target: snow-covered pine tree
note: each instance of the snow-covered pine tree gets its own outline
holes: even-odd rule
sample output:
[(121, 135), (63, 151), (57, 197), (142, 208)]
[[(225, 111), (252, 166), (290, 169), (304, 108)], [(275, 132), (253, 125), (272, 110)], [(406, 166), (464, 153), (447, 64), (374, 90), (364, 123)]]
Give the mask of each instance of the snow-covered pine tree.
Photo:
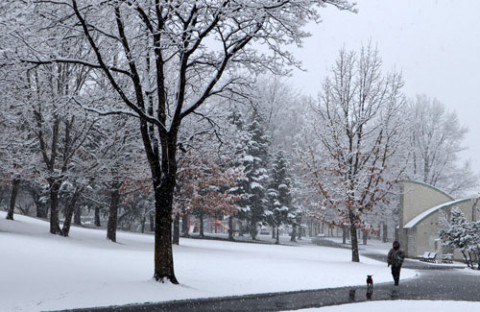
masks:
[(290, 219), (294, 219), (295, 215), (291, 211), (291, 204), (292, 200), (291, 193), (291, 180), (288, 171), (288, 162), (282, 152), (278, 152), (272, 165), (270, 171), (270, 180), (269, 187), (267, 191), (268, 208), (265, 214), (266, 216), (266, 220), (272, 227), (275, 232), (276, 244), (279, 244), (279, 229), (282, 224), (286, 224)]
[(468, 253), (469, 246), (473, 245), (472, 244), (472, 237), (470, 229), (472, 228), (466, 218), (462, 210), (456, 207), (451, 210), (450, 218), (444, 215), (440, 218), (440, 222), (443, 227), (439, 234), (444, 246), (451, 248), (452, 250), (456, 249), (460, 250), (468, 266), (472, 266), (470, 260)]
[(480, 222), (476, 221), (469, 224), (468, 230), (469, 236), (469, 240), (470, 244), (467, 249), (468, 253), (469, 251), (469, 256), (471, 268), (474, 268), (474, 261), (477, 265), (477, 269), (479, 269), (480, 271)]
[(237, 186), (231, 189), (232, 193), (238, 196), (239, 218), (244, 219), (247, 223), (248, 230), (253, 240), (256, 239), (258, 232), (258, 224), (264, 221), (264, 217), (266, 201), (265, 194), (268, 177), (267, 165), (269, 138), (265, 135), (265, 131), (262, 122), (262, 117), (256, 112), (254, 112), (249, 123), (242, 121), (241, 115), (236, 114), (234, 121), (238, 128), (244, 130), (243, 136), (241, 142), (237, 145), (236, 154), (235, 167), (244, 167), (244, 175), (237, 180)]

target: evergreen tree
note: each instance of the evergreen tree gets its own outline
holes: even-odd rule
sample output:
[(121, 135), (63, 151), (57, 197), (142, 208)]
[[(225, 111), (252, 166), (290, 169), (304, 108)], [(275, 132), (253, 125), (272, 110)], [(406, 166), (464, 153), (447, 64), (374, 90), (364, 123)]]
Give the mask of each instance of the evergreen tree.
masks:
[(255, 240), (258, 233), (257, 227), (260, 222), (264, 221), (264, 214), (266, 203), (265, 192), (268, 179), (268, 173), (266, 168), (268, 155), (269, 138), (265, 135), (265, 131), (262, 123), (263, 119), (257, 112), (254, 112), (251, 122), (246, 125), (242, 120), (241, 115), (237, 114), (232, 115), (232, 119), (239, 130), (243, 130), (241, 142), (237, 147), (237, 157), (235, 166), (244, 168), (244, 175), (237, 180), (237, 186), (230, 191), (239, 197), (237, 204), (239, 208), (239, 217), (247, 221), (248, 230), (253, 240)]
[(461, 209), (457, 208), (453, 208), (449, 218), (445, 215), (439, 219), (444, 228), (440, 232), (440, 238), (442, 239), (443, 245), (448, 247), (451, 249), (459, 249), (461, 252), (467, 265), (473, 269), (475, 261), (480, 269), (480, 224), (478, 221), (474, 222), (469, 222)]
[(450, 216), (450, 220), (446, 217), (441, 218), (440, 222), (443, 224), (444, 228), (439, 235), (443, 242), (443, 245), (449, 247), (453, 249), (459, 249), (462, 253), (466, 261), (469, 265), (467, 249), (471, 242), (471, 237), (468, 233), (469, 225), (464, 213), (458, 208), (453, 208)]
[(288, 171), (288, 163), (283, 153), (279, 152), (276, 156), (274, 163), (272, 165), (270, 177), (271, 177), (269, 187), (267, 191), (268, 207), (268, 211), (266, 212), (267, 220), (276, 231), (275, 238), (276, 236), (276, 244), (279, 244), (279, 229), (281, 225), (287, 223), (289, 218), (294, 218), (295, 214), (291, 214), (291, 204), (292, 200), (291, 193), (291, 180)]

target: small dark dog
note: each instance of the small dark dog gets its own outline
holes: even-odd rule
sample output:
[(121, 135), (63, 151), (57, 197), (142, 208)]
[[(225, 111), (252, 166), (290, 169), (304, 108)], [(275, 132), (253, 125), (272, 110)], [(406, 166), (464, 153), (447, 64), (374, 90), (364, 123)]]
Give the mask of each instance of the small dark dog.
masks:
[(373, 280), (372, 275), (367, 275), (367, 280), (366, 278), (367, 286), (367, 291), (366, 296), (368, 300), (371, 299), (372, 299), (373, 291)]

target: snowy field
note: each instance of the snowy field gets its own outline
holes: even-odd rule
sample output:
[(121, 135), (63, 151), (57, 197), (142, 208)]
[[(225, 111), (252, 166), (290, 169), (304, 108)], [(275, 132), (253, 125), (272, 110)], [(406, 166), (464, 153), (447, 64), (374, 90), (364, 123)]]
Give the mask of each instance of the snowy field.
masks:
[(479, 311), (480, 307), (480, 303), (478, 302), (439, 301), (409, 301), (398, 300), (394, 301), (379, 301), (359, 303), (350, 304), (312, 309), (297, 310), (297, 312), (349, 312), (353, 311), (358, 312), (403, 312), (407, 311), (418, 312), (416, 311), (428, 312), (432, 311), (439, 312), (448, 312), (455, 311), (470, 312)]
[[(265, 245), (189, 239), (182, 239), (179, 246), (174, 246), (175, 270), (181, 285), (162, 284), (153, 281), (153, 236), (121, 232), (117, 234), (118, 243), (113, 243), (105, 239), (105, 231), (73, 227), (69, 238), (60, 237), (49, 234), (49, 223), (15, 214), (15, 221), (7, 221), (5, 212), (0, 212), (0, 241), (2, 269), (0, 283), (0, 311), (43, 311), (73, 308), (165, 301), (178, 299), (211, 297), (360, 285), (364, 285), (366, 274), (373, 274), (375, 283), (392, 281), (387, 264), (362, 257), (360, 263), (351, 263), (351, 250), (316, 246), (305, 241), (297, 246)], [(387, 253), (387, 245), (371, 244), (370, 248), (381, 253)], [(416, 271), (403, 269), (402, 279), (416, 277)]]

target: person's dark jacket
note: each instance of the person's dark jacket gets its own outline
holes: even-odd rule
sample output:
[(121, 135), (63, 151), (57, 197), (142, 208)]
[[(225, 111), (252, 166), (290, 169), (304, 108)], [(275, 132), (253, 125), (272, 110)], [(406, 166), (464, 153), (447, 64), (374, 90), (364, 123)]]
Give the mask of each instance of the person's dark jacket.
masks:
[(387, 261), (389, 266), (397, 267), (401, 267), (403, 263), (405, 256), (404, 252), (400, 249), (400, 245), (398, 244), (394, 244), (392, 249), (390, 249), (390, 250), (387, 257)]

